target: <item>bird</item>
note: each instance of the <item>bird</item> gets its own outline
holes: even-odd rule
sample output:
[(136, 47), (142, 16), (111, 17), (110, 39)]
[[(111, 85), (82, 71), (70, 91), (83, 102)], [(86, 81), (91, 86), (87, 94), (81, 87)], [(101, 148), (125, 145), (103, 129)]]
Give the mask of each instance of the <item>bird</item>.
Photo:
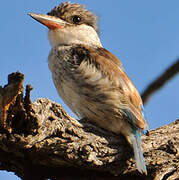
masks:
[(90, 121), (100, 127), (117, 134), (122, 134), (133, 148), (136, 165), (139, 172), (147, 175), (147, 171), (141, 145), (142, 144), (141, 137), (145, 130), (149, 134), (148, 124), (143, 112), (143, 104), (139, 93), (126, 73), (120, 60), (108, 50), (103, 47), (99, 37), (98, 20), (96, 15), (90, 11), (83, 5), (77, 3), (63, 2), (55, 7), (49, 12), (45, 14), (28, 13), (32, 18), (44, 25), (49, 29), (48, 34), (49, 40), (52, 48), (48, 57), (48, 65), (51, 72), (53, 81), (59, 95), (74, 113), (81, 119), (87, 118)]

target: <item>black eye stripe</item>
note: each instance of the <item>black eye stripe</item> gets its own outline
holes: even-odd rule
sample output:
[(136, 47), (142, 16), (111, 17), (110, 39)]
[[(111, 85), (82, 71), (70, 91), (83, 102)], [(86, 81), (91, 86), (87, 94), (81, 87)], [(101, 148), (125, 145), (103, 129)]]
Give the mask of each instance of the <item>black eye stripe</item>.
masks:
[(79, 24), (81, 21), (81, 17), (76, 15), (72, 17), (72, 20), (74, 24)]

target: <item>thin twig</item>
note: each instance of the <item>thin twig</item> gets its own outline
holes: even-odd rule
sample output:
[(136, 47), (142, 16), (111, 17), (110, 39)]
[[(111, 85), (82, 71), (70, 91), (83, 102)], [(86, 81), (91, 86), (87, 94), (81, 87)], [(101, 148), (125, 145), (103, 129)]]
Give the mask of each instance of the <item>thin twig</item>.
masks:
[(146, 104), (149, 99), (152, 95), (153, 94), (163, 86), (172, 78), (179, 73), (179, 59), (177, 59), (177, 61), (168, 68), (155, 80), (151, 83), (150, 83), (146, 89), (142, 92), (141, 96), (144, 104)]

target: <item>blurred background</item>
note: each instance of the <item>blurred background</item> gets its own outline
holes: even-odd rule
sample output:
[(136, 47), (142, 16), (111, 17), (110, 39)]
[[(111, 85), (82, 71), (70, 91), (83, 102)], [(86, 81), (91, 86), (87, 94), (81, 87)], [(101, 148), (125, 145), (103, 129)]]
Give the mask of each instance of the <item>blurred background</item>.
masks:
[[(114, 54), (119, 57), (122, 62), (127, 73), (132, 80), (139, 91), (142, 92), (147, 85), (157, 77), (170, 65), (175, 62), (179, 55), (179, 15), (178, 10), (179, 4), (178, 0), (167, 1), (159, 0), (157, 1), (153, 0), (147, 1), (139, 0), (135, 1), (127, 0), (124, 1), (120, 0), (103, 1), (89, 0), (73, 0), (70, 2), (85, 4), (87, 8), (93, 11), (99, 18), (100, 35), (103, 46)], [(38, 23), (26, 14), (30, 12), (39, 13), (46, 13), (63, 1), (51, 0), (15, 0), (11, 1), (1, 1), (0, 22), (1, 20), (0, 29), (0, 52), (1, 56), (0, 61), (0, 85), (6, 85), (8, 74), (19, 71), (25, 74), (25, 84), (31, 84), (34, 88), (31, 94), (33, 102), (38, 98), (43, 97), (48, 98), (63, 105), (66, 110), (70, 115), (74, 116), (68, 108), (59, 97), (53, 84), (50, 72), (48, 68), (47, 60), (50, 49), (47, 34), (47, 28)], [(149, 124), (150, 130), (172, 122), (179, 118), (179, 76), (177, 76), (169, 82), (149, 100), (145, 107), (146, 114)], [(4, 171), (0, 171), (0, 180), (18, 180), (19, 178), (12, 173)]]

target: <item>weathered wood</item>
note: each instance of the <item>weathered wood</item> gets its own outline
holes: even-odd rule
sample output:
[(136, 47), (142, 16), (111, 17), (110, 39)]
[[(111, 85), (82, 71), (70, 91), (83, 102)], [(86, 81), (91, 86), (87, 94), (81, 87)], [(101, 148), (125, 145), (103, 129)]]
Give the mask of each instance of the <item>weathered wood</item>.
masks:
[(67, 114), (60, 105), (47, 99), (40, 98), (31, 104), (30, 93), (31, 87), (27, 85), (25, 98), (23, 95), (23, 75), (20, 73), (14, 73), (9, 76), (9, 83), (4, 88), (0, 87), (0, 103), (1, 115), (0, 122), (1, 126), (0, 133), (0, 169), (14, 172), (23, 179), (45, 179), (49, 178), (54, 179), (96, 179), (145, 180), (167, 180), (176, 180), (179, 176), (179, 119), (169, 125), (164, 126), (152, 131), (150, 137), (143, 137), (143, 146), (144, 154), (148, 171), (148, 176), (142, 176), (136, 169), (132, 150), (122, 135), (118, 136), (100, 128), (90, 123), (86, 120), (78, 121)]

